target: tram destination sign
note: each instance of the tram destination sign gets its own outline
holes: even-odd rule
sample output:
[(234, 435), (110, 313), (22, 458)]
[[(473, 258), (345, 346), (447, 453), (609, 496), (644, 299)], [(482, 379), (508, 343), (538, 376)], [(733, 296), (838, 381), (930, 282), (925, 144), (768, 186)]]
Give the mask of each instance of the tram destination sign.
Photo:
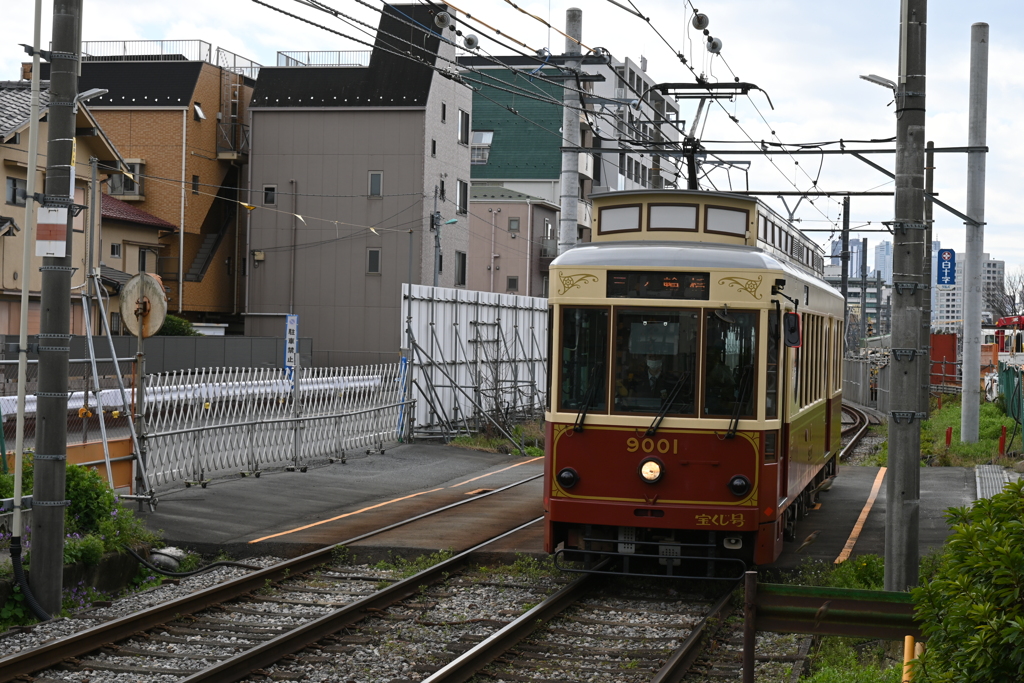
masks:
[(608, 298), (634, 298), (688, 300), (709, 300), (710, 274), (664, 271), (610, 271), (608, 275), (607, 294)]
[(950, 290), (955, 288), (956, 282), (956, 264), (955, 251), (952, 249), (940, 249), (937, 254), (936, 283), (938, 289), (943, 290)]

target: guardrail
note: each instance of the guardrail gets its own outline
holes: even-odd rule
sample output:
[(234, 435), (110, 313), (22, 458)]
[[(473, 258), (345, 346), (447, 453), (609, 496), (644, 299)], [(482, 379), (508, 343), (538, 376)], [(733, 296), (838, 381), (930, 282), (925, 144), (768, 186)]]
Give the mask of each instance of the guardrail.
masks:
[(753, 681), (756, 631), (764, 631), (818, 635), (831, 635), (904, 641), (905, 636), (921, 637), (921, 630), (914, 618), (914, 604), (910, 593), (807, 586), (757, 583), (757, 572), (749, 571), (745, 574), (745, 616), (744, 631), (743, 682)]

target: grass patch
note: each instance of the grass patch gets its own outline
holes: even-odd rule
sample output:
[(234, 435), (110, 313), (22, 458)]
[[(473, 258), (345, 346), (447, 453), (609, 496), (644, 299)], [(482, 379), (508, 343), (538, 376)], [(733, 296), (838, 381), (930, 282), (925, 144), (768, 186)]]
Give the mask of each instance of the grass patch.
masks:
[(412, 560), (396, 557), (378, 562), (374, 567), (378, 570), (395, 572), (402, 579), (410, 577), (441, 562), (450, 559), (455, 553), (451, 548), (426, 555), (420, 556)]
[[(960, 443), (961, 414), (961, 397), (957, 395), (943, 396), (943, 404), (940, 410), (934, 402), (932, 415), (922, 425), (921, 448), (922, 454), (931, 456), (931, 463), (936, 466), (971, 467), (980, 464), (1009, 464), (1008, 460), (999, 456), (998, 446), (1002, 428), (1006, 426), (1008, 442), (1014, 431), (1015, 421), (1005, 413), (1000, 404), (984, 402), (980, 405), (978, 443)], [(945, 437), (947, 428), (952, 428), (951, 446), (945, 447)], [(1017, 427), (1018, 439), (1021, 430)], [(1012, 446), (1007, 442), (1007, 450)]]
[[(450, 441), (451, 445), (489, 452), (513, 453), (518, 452), (518, 447), (512, 443), (500, 432), (488, 423), (483, 431), (468, 435), (462, 435), (454, 438)], [(533, 457), (542, 457), (545, 439), (544, 432), (545, 428), (543, 419), (514, 425), (510, 432), (517, 444), (522, 445), (527, 455)]]
[(495, 566), (481, 566), (476, 571), (488, 580), (496, 580), (513, 578), (533, 581), (560, 576), (562, 572), (555, 567), (553, 557), (549, 556), (539, 559), (517, 553), (516, 559), (512, 564)]

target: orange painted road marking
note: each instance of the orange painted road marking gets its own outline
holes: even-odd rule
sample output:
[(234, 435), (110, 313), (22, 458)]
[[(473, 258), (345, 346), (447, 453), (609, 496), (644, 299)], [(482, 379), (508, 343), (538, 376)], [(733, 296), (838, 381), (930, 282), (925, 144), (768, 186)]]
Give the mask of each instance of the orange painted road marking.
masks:
[(842, 551), (834, 563), (839, 564), (849, 559), (851, 553), (857, 541), (879, 491), (886, 472), (887, 467), (881, 467), (873, 484), (870, 494), (850, 535)]
[(426, 491), (387, 501), (355, 511), (347, 513), (325, 520), (286, 531), (256, 539), (249, 541), (249, 544), (251, 544), (286, 535), (317, 526), (361, 513), (397, 502), (442, 490), (442, 488), (437, 488), (432, 490)]
[(542, 461), (542, 458), (533, 458), (533, 459), (515, 464), (497, 471), (482, 475), (466, 481), (451, 486), (448, 488), (455, 488), (493, 475), (526, 464)]

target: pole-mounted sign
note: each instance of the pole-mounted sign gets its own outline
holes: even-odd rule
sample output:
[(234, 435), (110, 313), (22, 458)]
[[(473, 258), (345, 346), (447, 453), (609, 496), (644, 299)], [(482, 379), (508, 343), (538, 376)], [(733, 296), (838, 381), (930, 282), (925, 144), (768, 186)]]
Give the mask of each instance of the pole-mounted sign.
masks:
[(953, 289), (956, 284), (956, 262), (955, 251), (951, 249), (940, 249), (938, 253), (936, 273), (936, 284), (939, 289)]
[(286, 318), (285, 343), (284, 354), (284, 367), (290, 374), (294, 369), (297, 363), (298, 345), (298, 322), (299, 316), (296, 314), (288, 314)]

